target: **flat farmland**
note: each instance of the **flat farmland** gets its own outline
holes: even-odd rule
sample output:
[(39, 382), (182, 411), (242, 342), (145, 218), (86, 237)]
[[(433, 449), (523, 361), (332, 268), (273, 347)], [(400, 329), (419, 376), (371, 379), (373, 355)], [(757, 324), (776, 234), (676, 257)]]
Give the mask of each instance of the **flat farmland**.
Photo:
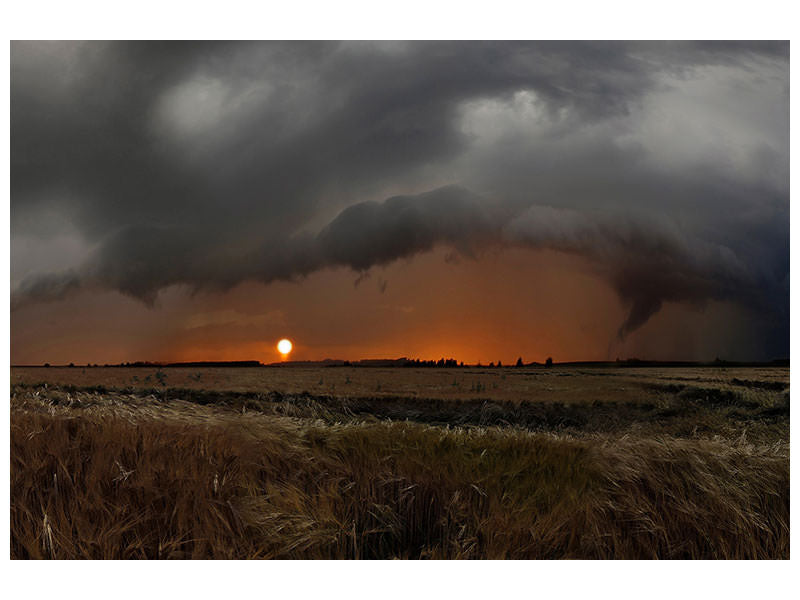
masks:
[(513, 402), (540, 401), (569, 403), (616, 402), (644, 402), (661, 397), (663, 391), (679, 387), (722, 390), (769, 399), (789, 386), (789, 368), (622, 368), (618, 369), (588, 368), (418, 368), (316, 367), (194, 368), (54, 367), (17, 367), (12, 369), (12, 382), (29, 385), (43, 383), (83, 387), (100, 386), (111, 388), (151, 389), (164, 387), (254, 393), (268, 393), (371, 397), (396, 397), (440, 399), (488, 399)]
[(590, 368), (571, 367), (441, 368), (285, 367), (247, 368), (11, 368), (11, 507), (12, 557), (27, 558), (789, 558), (789, 372), (788, 368)]

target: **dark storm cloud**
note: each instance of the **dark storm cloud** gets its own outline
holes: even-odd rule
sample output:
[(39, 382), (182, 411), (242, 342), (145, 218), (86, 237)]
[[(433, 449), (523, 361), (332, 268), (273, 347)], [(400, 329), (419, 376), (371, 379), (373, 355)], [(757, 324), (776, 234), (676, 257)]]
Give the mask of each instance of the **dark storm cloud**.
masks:
[(629, 314), (618, 330), (620, 339), (641, 326), (667, 302), (688, 302), (701, 304), (711, 300), (734, 300), (760, 311), (771, 310), (774, 305), (774, 293), (779, 290), (781, 282), (762, 272), (757, 265), (746, 263), (729, 247), (686, 235), (669, 220), (655, 221), (632, 217), (628, 215), (586, 214), (570, 210), (538, 206), (531, 208), (510, 223), (505, 232), (508, 241), (581, 255), (589, 259), (614, 287), (621, 299), (629, 305)]
[(210, 241), (198, 251), (196, 241), (199, 231), (183, 228), (132, 227), (112, 237), (98, 248), (80, 268), (66, 273), (32, 277), (23, 280), (11, 304), (16, 307), (28, 301), (53, 300), (81, 287), (116, 289), (152, 305), (159, 290), (171, 284), (181, 283), (198, 290), (209, 286), (226, 289), (244, 280), (254, 279), (267, 283), (277, 280), (293, 280), (324, 268), (342, 266), (361, 271), (430, 250), (441, 244), (447, 244), (466, 256), (475, 256), (482, 248), (499, 243), (502, 226), (507, 218), (497, 206), (487, 206), (483, 198), (456, 186), (448, 186), (415, 196), (396, 196), (381, 202), (363, 202), (345, 209), (316, 235), (300, 234), (288, 237), (271, 237), (254, 250), (238, 251), (230, 246)]
[(292, 280), (327, 267), (345, 266), (361, 272), (446, 245), (472, 259), (490, 247), (519, 246), (571, 253), (586, 257), (631, 308), (619, 331), (620, 340), (646, 322), (666, 301), (703, 303), (711, 299), (737, 301), (759, 310), (767, 310), (775, 292), (785, 292), (776, 281), (741, 261), (729, 247), (685, 237), (672, 223), (641, 222), (624, 215), (590, 214), (536, 205), (517, 215), (458, 186), (449, 186), (415, 196), (396, 196), (379, 203), (366, 201), (347, 208), (315, 236), (302, 235), (266, 244), (251, 255), (222, 258), (208, 254), (194, 256), (192, 232), (176, 231), (166, 240), (160, 230), (131, 229), (109, 241), (79, 271), (25, 280), (13, 302), (14, 306), (30, 300), (56, 299), (82, 286), (116, 289), (152, 304), (159, 289), (179, 282), (200, 290), (211, 281), (223, 289), (248, 278), (263, 281)]
[[(32, 300), (56, 299), (81, 287), (111, 288), (152, 303), (162, 288), (180, 282), (194, 289), (226, 289), (243, 280), (293, 279), (333, 265), (362, 271), (445, 244), (470, 257), (489, 246), (520, 245), (577, 253), (589, 259), (631, 308), (620, 337), (642, 325), (666, 302), (734, 301), (788, 323), (788, 135), (788, 44), (782, 43), (349, 43), (13, 43), (11, 71), (11, 235), (50, 237), (64, 219), (95, 250), (71, 270), (28, 274), (13, 296), (14, 308)], [(663, 127), (665, 113), (685, 128)], [(441, 185), (455, 182), (481, 193)], [(384, 202), (363, 201), (393, 195)]]
[[(137, 43), (14, 43), (12, 50), (12, 221), (17, 225), (31, 210), (45, 206), (65, 211), (87, 237), (97, 238), (130, 224), (218, 224), (221, 218), (234, 226), (256, 220), (259, 228), (297, 227), (326, 196), (338, 193), (348, 205), (352, 193), (431, 162), (442, 161), (462, 151), (470, 142), (456, 126), (456, 111), (464, 100), (505, 96), (521, 89), (535, 90), (549, 110), (574, 109), (582, 123), (625, 112), (653, 83), (653, 65), (642, 57), (655, 50), (615, 43), (485, 44), (416, 43), (389, 45), (358, 43), (329, 44)], [(676, 47), (671, 53), (693, 55)]]

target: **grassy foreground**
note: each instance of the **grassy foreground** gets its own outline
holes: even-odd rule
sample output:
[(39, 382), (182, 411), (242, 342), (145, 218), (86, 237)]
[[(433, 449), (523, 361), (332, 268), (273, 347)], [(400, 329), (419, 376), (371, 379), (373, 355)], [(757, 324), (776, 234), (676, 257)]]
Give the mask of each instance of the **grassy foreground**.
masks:
[[(704, 421), (720, 428), (705, 436), (683, 434), (681, 415), (668, 405), (643, 436), (639, 412), (625, 422), (625, 407), (619, 408), (621, 426), (590, 427), (591, 418), (570, 428), (532, 419), (525, 411), (503, 413), (500, 424), (467, 422), (455, 427), (420, 418), (419, 405), (395, 401), (396, 413), (369, 417), (369, 406), (310, 397), (262, 397), (221, 400), (178, 390), (152, 392), (30, 386), (14, 386), (11, 399), (11, 557), (16, 558), (763, 558), (789, 558), (789, 485), (788, 408), (721, 405), (701, 410)], [(761, 431), (755, 443), (745, 435), (718, 435), (732, 422), (731, 410)], [(527, 417), (524, 426), (506, 420)]]

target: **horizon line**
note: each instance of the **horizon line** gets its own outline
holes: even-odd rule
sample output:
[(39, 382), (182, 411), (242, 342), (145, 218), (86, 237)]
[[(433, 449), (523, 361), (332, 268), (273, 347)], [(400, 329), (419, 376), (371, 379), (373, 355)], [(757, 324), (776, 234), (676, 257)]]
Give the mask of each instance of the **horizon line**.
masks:
[[(265, 363), (258, 360), (211, 360), (189, 361), (129, 361), (118, 363), (72, 363), (52, 364), (47, 362), (35, 364), (10, 364), (11, 368), (134, 368), (162, 367), (169, 368), (210, 366), (251, 368), (266, 367), (284, 367), (324, 365), (330, 367), (362, 367), (399, 366), (410, 368), (418, 365), (422, 368), (464, 368), (468, 367), (499, 368), (548, 367), (547, 361), (511, 362), (504, 364), (499, 361), (469, 363), (452, 358), (426, 359), (401, 357), (395, 358), (334, 359), (328, 358), (317, 360), (286, 360)], [(642, 359), (634, 357), (624, 359), (550, 361), (550, 366), (592, 365), (661, 366), (713, 366), (720, 365), (743, 366), (789, 366), (790, 356), (764, 360), (731, 360), (716, 358), (712, 360), (686, 360)]]

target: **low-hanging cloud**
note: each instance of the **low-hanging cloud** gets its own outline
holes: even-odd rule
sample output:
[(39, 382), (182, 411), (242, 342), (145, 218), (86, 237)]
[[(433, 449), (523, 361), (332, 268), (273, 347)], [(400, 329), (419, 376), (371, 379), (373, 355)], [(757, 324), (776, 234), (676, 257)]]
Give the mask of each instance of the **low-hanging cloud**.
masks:
[(536, 204), (517, 214), (459, 186), (445, 186), (420, 195), (391, 197), (382, 202), (363, 202), (345, 209), (316, 235), (302, 235), (268, 242), (256, 251), (210, 265), (192, 253), (187, 232), (178, 232), (166, 245), (157, 230), (128, 230), (107, 242), (80, 270), (25, 279), (12, 299), (15, 309), (31, 301), (56, 300), (83, 287), (115, 289), (152, 305), (160, 289), (175, 284), (185, 284), (197, 290), (212, 287), (224, 289), (247, 279), (269, 283), (276, 280), (295, 280), (325, 268), (346, 267), (360, 273), (446, 245), (465, 257), (476, 258), (486, 249), (518, 246), (534, 249), (546, 249), (578, 255), (588, 260), (599, 276), (604, 277), (630, 309), (617, 334), (621, 340), (647, 322), (667, 302), (703, 303), (709, 300), (727, 300), (763, 310), (769, 306), (769, 297), (781, 283), (762, 279), (727, 247), (687, 237), (669, 222), (641, 222), (626, 216), (594, 215)]

